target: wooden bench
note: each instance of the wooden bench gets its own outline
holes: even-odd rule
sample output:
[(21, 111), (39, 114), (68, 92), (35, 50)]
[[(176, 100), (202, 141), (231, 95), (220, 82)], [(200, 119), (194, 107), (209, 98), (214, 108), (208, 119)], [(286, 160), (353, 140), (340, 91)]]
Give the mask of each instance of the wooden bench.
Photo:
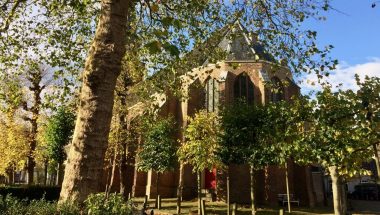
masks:
[(277, 197), (280, 204), (282, 204), (282, 206), (285, 206), (285, 203), (289, 203), (288, 202), (292, 203), (296, 203), (298, 207), (299, 205), (299, 199), (295, 198), (293, 194), (289, 194), (290, 200), (289, 202), (288, 199), (287, 194), (277, 194)]

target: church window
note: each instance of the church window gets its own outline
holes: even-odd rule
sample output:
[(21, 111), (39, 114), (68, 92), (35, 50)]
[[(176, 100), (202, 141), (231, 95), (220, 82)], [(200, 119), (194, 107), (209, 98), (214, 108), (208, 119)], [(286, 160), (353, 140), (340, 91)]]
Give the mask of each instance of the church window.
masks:
[(242, 73), (236, 77), (234, 84), (234, 96), (235, 100), (240, 100), (238, 99), (245, 101), (249, 104), (252, 104), (254, 100), (254, 85), (250, 78), (246, 73)]
[(276, 77), (273, 77), (271, 80), (272, 84), (271, 93), (271, 101), (275, 103), (280, 101), (284, 100), (284, 88), (282, 83), (280, 79)]
[(205, 91), (206, 95), (206, 101), (205, 99), (206, 104), (205, 105), (208, 112), (213, 112), (217, 111), (219, 103), (219, 84), (217, 80), (210, 78), (206, 81)]

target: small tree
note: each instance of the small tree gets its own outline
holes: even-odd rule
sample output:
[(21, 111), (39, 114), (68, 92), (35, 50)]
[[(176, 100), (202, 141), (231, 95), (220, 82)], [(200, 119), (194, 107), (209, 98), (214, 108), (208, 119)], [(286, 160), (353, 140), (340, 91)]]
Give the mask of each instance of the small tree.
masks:
[[(265, 120), (263, 124), (264, 129), (262, 129), (263, 134), (263, 141), (272, 143), (271, 150), (276, 150), (275, 157), (272, 161), (285, 168), (285, 175), (287, 198), (290, 199), (290, 193), (288, 171), (288, 163), (291, 158), (296, 162), (305, 164), (304, 156), (299, 156), (301, 151), (297, 144), (300, 139), (300, 135), (303, 129), (305, 118), (308, 110), (304, 99), (294, 98), (291, 102), (287, 101), (280, 101), (275, 103), (271, 103), (265, 106)], [(291, 208), (290, 201), (288, 201), (288, 212), (291, 213)]]
[(45, 136), (47, 144), (47, 148), (49, 157), (52, 161), (57, 163), (58, 166), (57, 171), (57, 184), (60, 185), (63, 179), (63, 163), (66, 158), (66, 154), (64, 148), (71, 140), (75, 123), (75, 114), (66, 107), (62, 105), (58, 110), (56, 114), (51, 117), (48, 121), (47, 126), (45, 132)]
[(188, 164), (192, 166), (193, 172), (197, 173), (198, 195), (198, 214), (201, 214), (201, 172), (208, 168), (210, 170), (216, 167), (222, 166), (217, 152), (219, 151), (219, 141), (218, 141), (220, 130), (219, 123), (219, 119), (215, 113), (209, 113), (204, 110), (200, 110), (192, 119), (190, 116), (188, 126), (185, 131), (185, 141), (178, 150), (178, 154), (179, 160), (183, 162), (183, 164)]
[(225, 108), (222, 113), (222, 127), (223, 131), (220, 146), (221, 149), (219, 155), (222, 161), (225, 165), (234, 164), (250, 164), (250, 182), (252, 215), (256, 214), (255, 195), (255, 179), (254, 175), (255, 171), (259, 170), (270, 164), (274, 163), (275, 155), (275, 149), (267, 139), (268, 130), (269, 126), (266, 126), (268, 123), (267, 109), (265, 107), (245, 104), (240, 102)]
[(175, 122), (172, 116), (167, 118), (159, 118), (153, 121), (149, 121), (149, 124), (146, 124), (145, 131), (143, 131), (143, 135), (144, 143), (141, 149), (138, 153), (138, 159), (137, 166), (138, 170), (145, 171), (154, 170), (157, 174), (156, 181), (157, 197), (159, 194), (159, 179), (160, 173), (174, 169), (176, 165), (177, 161), (176, 153), (177, 149), (176, 145), (175, 136), (176, 129), (175, 128)]

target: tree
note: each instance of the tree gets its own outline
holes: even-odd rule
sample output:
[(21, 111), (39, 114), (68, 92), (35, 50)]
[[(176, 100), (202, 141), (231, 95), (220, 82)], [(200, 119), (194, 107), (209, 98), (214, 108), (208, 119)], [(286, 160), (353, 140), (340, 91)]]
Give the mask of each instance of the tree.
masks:
[(0, 148), (3, 154), (3, 156), (0, 162), (0, 174), (5, 175), (9, 174), (10, 182), (14, 180), (13, 174), (17, 170), (23, 169), (26, 162), (26, 157), (29, 151), (28, 138), (28, 132), (26, 126), (20, 122), (20, 115), (17, 113), (23, 102), (23, 94), (18, 80), (14, 77), (5, 76), (1, 85), (0, 97), (1, 101), (0, 110), (2, 114), (1, 121), (2, 132), (0, 142)]
[(276, 162), (276, 151), (273, 143), (268, 137), (272, 135), (272, 131), (273, 127), (269, 126), (272, 119), (269, 116), (268, 107), (257, 105), (249, 105), (245, 103), (239, 102), (225, 108), (222, 112), (222, 121), (221, 126), (223, 131), (220, 146), (221, 149), (219, 155), (225, 165), (234, 164), (249, 164), (250, 168), (250, 182), (252, 215), (256, 214), (255, 195), (255, 172), (264, 168), (267, 166)]
[(211, 170), (216, 167), (220, 167), (221, 163), (217, 154), (219, 149), (219, 141), (218, 141), (220, 129), (217, 115), (214, 113), (208, 113), (204, 110), (200, 110), (192, 119), (190, 116), (188, 126), (185, 131), (185, 143), (182, 144), (178, 150), (178, 158), (183, 164), (187, 164), (191, 165), (193, 172), (197, 173), (198, 195), (198, 214), (201, 214), (201, 172), (206, 169)]
[(69, 108), (65, 106), (61, 106), (53, 116), (49, 118), (47, 123), (45, 132), (44, 133), (47, 144), (47, 152), (49, 158), (57, 164), (57, 185), (61, 185), (63, 178), (63, 163), (66, 159), (65, 145), (68, 145), (71, 140), (75, 124), (75, 115)]
[(362, 129), (368, 125), (363, 124), (357, 124), (356, 118), (358, 108), (361, 108), (362, 102), (357, 100), (354, 92), (350, 90), (344, 91), (340, 90), (334, 93), (329, 86), (325, 86), (322, 92), (317, 93), (315, 105), (312, 114), (312, 119), (308, 129), (304, 134), (304, 151), (313, 159), (329, 171), (332, 180), (334, 211), (336, 215), (345, 214), (346, 208), (346, 198), (344, 194), (345, 190), (341, 186), (344, 177), (350, 177), (360, 173), (367, 174), (366, 170), (362, 170), (362, 163), (368, 160), (372, 154), (372, 150), (369, 150), (370, 145), (365, 138), (366, 133)]
[[(266, 123), (263, 123), (265, 129), (263, 129), (264, 135), (264, 141), (272, 143), (273, 151), (275, 151), (275, 158), (273, 162), (285, 168), (285, 175), (287, 199), (290, 199), (288, 168), (288, 162), (293, 161), (303, 164), (308, 163), (301, 159), (304, 159), (300, 152), (297, 144), (304, 126), (305, 114), (307, 114), (307, 105), (305, 105), (305, 101), (300, 98), (294, 98), (290, 101), (281, 101), (270, 103), (265, 106), (266, 116)], [(288, 212), (291, 213), (291, 205), (289, 200), (288, 203)]]
[[(173, 170), (177, 164), (177, 160), (176, 153), (177, 150), (175, 136), (175, 122), (173, 117), (163, 118), (158, 118), (158, 116), (155, 120), (149, 121), (142, 136), (144, 141), (144, 143), (141, 149), (138, 153), (137, 165), (137, 169), (143, 171), (147, 171), (152, 170), (157, 173), (156, 180), (156, 192), (157, 196), (160, 195), (159, 190), (159, 177), (162, 172)], [(158, 200), (155, 207), (159, 204)]]
[(380, 183), (380, 170), (379, 151), (380, 127), (380, 96), (379, 98), (380, 90), (380, 78), (376, 77), (371, 78), (367, 77), (361, 82), (358, 75), (356, 78), (359, 87), (360, 87), (357, 93), (358, 99), (360, 101), (362, 101), (362, 109), (358, 111), (357, 124), (364, 125), (368, 125), (363, 128), (363, 132), (366, 132), (366, 139), (368, 143), (372, 145), (374, 153), (374, 157), (377, 170), (377, 176), (375, 176), (377, 183)]
[[(87, 39), (93, 35), (94, 23), (97, 23), (96, 31), (87, 56), (83, 74), (83, 79), (77, 123), (73, 139), (73, 146), (69, 152), (67, 169), (60, 200), (64, 201), (69, 199), (83, 201), (89, 193), (96, 192), (100, 187), (100, 179), (112, 114), (113, 94), (121, 66), (121, 61), (125, 51), (125, 45), (132, 41), (127, 38), (129, 34), (146, 39), (142, 47), (155, 55), (144, 58), (151, 72), (165, 67), (167, 71), (175, 70), (171, 62), (189, 51), (191, 47), (204, 41), (216, 28), (232, 20), (242, 19), (248, 30), (257, 32), (263, 43), (278, 61), (287, 60), (294, 71), (308, 71), (323, 75), (326, 67), (332, 68), (337, 64), (326, 57), (332, 46), (320, 50), (315, 43), (316, 32), (302, 29), (299, 24), (309, 17), (319, 17), (318, 10), (329, 10), (329, 1), (321, 1), (314, 0), (285, 2), (256, 0), (223, 2), (203, 0), (181, 1), (162, 1), (154, 2), (146, 0), (126, 1), (113, 0), (89, 1), (72, 0), (68, 3), (59, 1), (26, 1), (17, 0), (2, 2), (1, 25), (1, 40), (6, 42), (1, 50), (1, 66), (17, 64), (18, 54), (28, 55), (28, 50), (36, 50), (35, 53), (44, 53), (41, 59), (52, 59), (52, 66), (81, 65), (80, 54), (91, 43)], [(131, 24), (131, 17), (136, 14), (139, 18), (135, 30)], [(48, 41), (49, 46), (44, 46), (43, 41)], [(320, 56), (321, 61), (314, 61)], [(63, 62), (58, 56), (62, 56)]]

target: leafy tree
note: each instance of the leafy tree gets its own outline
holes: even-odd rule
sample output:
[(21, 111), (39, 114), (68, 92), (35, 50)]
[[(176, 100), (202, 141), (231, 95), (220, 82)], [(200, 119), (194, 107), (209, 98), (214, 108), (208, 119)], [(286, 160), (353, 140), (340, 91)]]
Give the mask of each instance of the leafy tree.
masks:
[(357, 94), (359, 101), (362, 101), (362, 108), (358, 110), (357, 119), (357, 125), (366, 125), (368, 126), (362, 127), (364, 132), (366, 133), (365, 138), (368, 143), (372, 145), (374, 153), (375, 162), (377, 170), (377, 174), (376, 178), (378, 183), (380, 183), (379, 144), (380, 134), (380, 78), (376, 77), (366, 77), (362, 82), (357, 75), (356, 78), (359, 88)]
[(144, 143), (141, 149), (138, 153), (137, 165), (137, 169), (143, 171), (147, 171), (152, 170), (157, 173), (156, 182), (157, 195), (159, 195), (159, 179), (160, 173), (167, 171), (173, 170), (177, 163), (176, 151), (177, 151), (175, 136), (175, 122), (172, 116), (167, 118), (158, 118), (152, 121), (149, 121), (149, 125), (146, 126), (144, 131), (143, 136)]
[(0, 97), (1, 101), (0, 110), (2, 114), (1, 119), (1, 128), (3, 132), (1, 133), (0, 146), (3, 155), (0, 164), (0, 174), (6, 175), (8, 172), (12, 182), (14, 171), (23, 169), (26, 162), (26, 158), (29, 151), (28, 138), (28, 134), (26, 126), (21, 123), (20, 116), (18, 111), (22, 104), (23, 100), (23, 95), (20, 83), (13, 77), (6, 76), (0, 84)]
[(332, 92), (330, 87), (326, 86), (321, 92), (317, 93), (315, 105), (312, 115), (312, 120), (307, 131), (304, 134), (304, 143), (308, 143), (302, 146), (309, 156), (329, 171), (332, 181), (334, 208), (335, 214), (344, 214), (346, 209), (345, 197), (342, 198), (342, 191), (345, 192), (340, 185), (345, 177), (350, 177), (360, 173), (367, 174), (362, 168), (362, 163), (368, 160), (371, 156), (373, 152), (369, 150), (370, 145), (366, 140), (366, 132), (363, 132), (363, 128), (368, 126), (364, 124), (357, 124), (356, 118), (358, 108), (361, 108), (362, 102), (358, 100), (354, 93), (350, 90), (344, 91)]
[[(290, 199), (288, 171), (288, 162), (293, 161), (300, 164), (309, 164), (310, 160), (306, 158), (299, 144), (301, 134), (304, 130), (305, 122), (308, 118), (309, 114), (311, 110), (307, 100), (304, 98), (293, 97), (291, 101), (280, 101), (267, 104), (264, 108), (266, 113), (266, 123), (263, 123), (264, 127), (263, 131), (264, 133), (264, 141), (271, 142), (275, 152), (275, 158), (273, 162), (285, 168), (285, 175), (287, 198)], [(288, 212), (291, 213), (291, 206), (289, 201), (288, 204)]]
[[(73, 142), (74, 147), (70, 151), (68, 164), (60, 200), (76, 199), (83, 201), (89, 193), (98, 191), (98, 184), (103, 170), (102, 165), (106, 148), (111, 119), (115, 85), (121, 70), (121, 62), (126, 50), (125, 45), (133, 43), (135, 37), (142, 38), (144, 42), (139, 48), (147, 54), (142, 59), (150, 71), (176, 71), (175, 62), (179, 56), (184, 56), (193, 47), (205, 41), (211, 33), (232, 20), (241, 19), (248, 30), (257, 33), (263, 44), (277, 61), (288, 60), (291, 67), (296, 71), (316, 72), (319, 76), (325, 74), (325, 68), (333, 68), (337, 62), (331, 60), (326, 56), (332, 46), (320, 49), (315, 44), (316, 32), (311, 30), (304, 30), (299, 25), (306, 19), (312, 17), (320, 18), (318, 11), (329, 9), (329, 0), (321, 1), (316, 0), (279, 2), (275, 0), (223, 1), (194, 0), (190, 1), (157, 1), (141, 0), (127, 1), (105, 0), (84, 1), (72, 0), (68, 2), (39, 0), (35, 1), (24, 0), (1, 2), (1, 41), (6, 43), (1, 45), (1, 67), (18, 65), (19, 61), (18, 56), (26, 56), (38, 59), (52, 59), (48, 64), (57, 68), (68, 68), (72, 65), (79, 66), (83, 65), (83, 51), (91, 45), (84, 65), (83, 80), (78, 117), (82, 120), (78, 121)], [(58, 69), (58, 75), (66, 71)], [(94, 37), (92, 43), (88, 38)]]
[(219, 150), (219, 143), (218, 139), (220, 130), (218, 118), (216, 113), (208, 113), (204, 110), (200, 110), (192, 119), (190, 116), (188, 126), (185, 131), (185, 141), (178, 150), (178, 156), (179, 160), (183, 162), (183, 164), (187, 164), (191, 165), (193, 172), (197, 173), (198, 195), (198, 213), (201, 214), (201, 172), (206, 169), (211, 170), (216, 167), (220, 167), (221, 163), (217, 154)]
[(221, 124), (223, 131), (221, 139), (219, 156), (225, 165), (234, 164), (249, 164), (250, 168), (250, 176), (251, 202), (252, 214), (256, 214), (255, 195), (255, 171), (260, 170), (271, 164), (276, 163), (276, 151), (273, 142), (267, 140), (270, 135), (273, 127), (269, 126), (269, 122), (273, 119), (268, 117), (268, 108), (261, 106), (253, 105), (249, 105), (245, 103), (239, 102), (225, 108), (222, 112), (222, 122)]
[(48, 157), (53, 161), (58, 164), (57, 173), (57, 184), (62, 184), (63, 162), (65, 161), (66, 157), (65, 149), (64, 148), (71, 140), (75, 123), (75, 115), (68, 107), (60, 106), (57, 111), (48, 121), (45, 132), (45, 137), (47, 144)]

